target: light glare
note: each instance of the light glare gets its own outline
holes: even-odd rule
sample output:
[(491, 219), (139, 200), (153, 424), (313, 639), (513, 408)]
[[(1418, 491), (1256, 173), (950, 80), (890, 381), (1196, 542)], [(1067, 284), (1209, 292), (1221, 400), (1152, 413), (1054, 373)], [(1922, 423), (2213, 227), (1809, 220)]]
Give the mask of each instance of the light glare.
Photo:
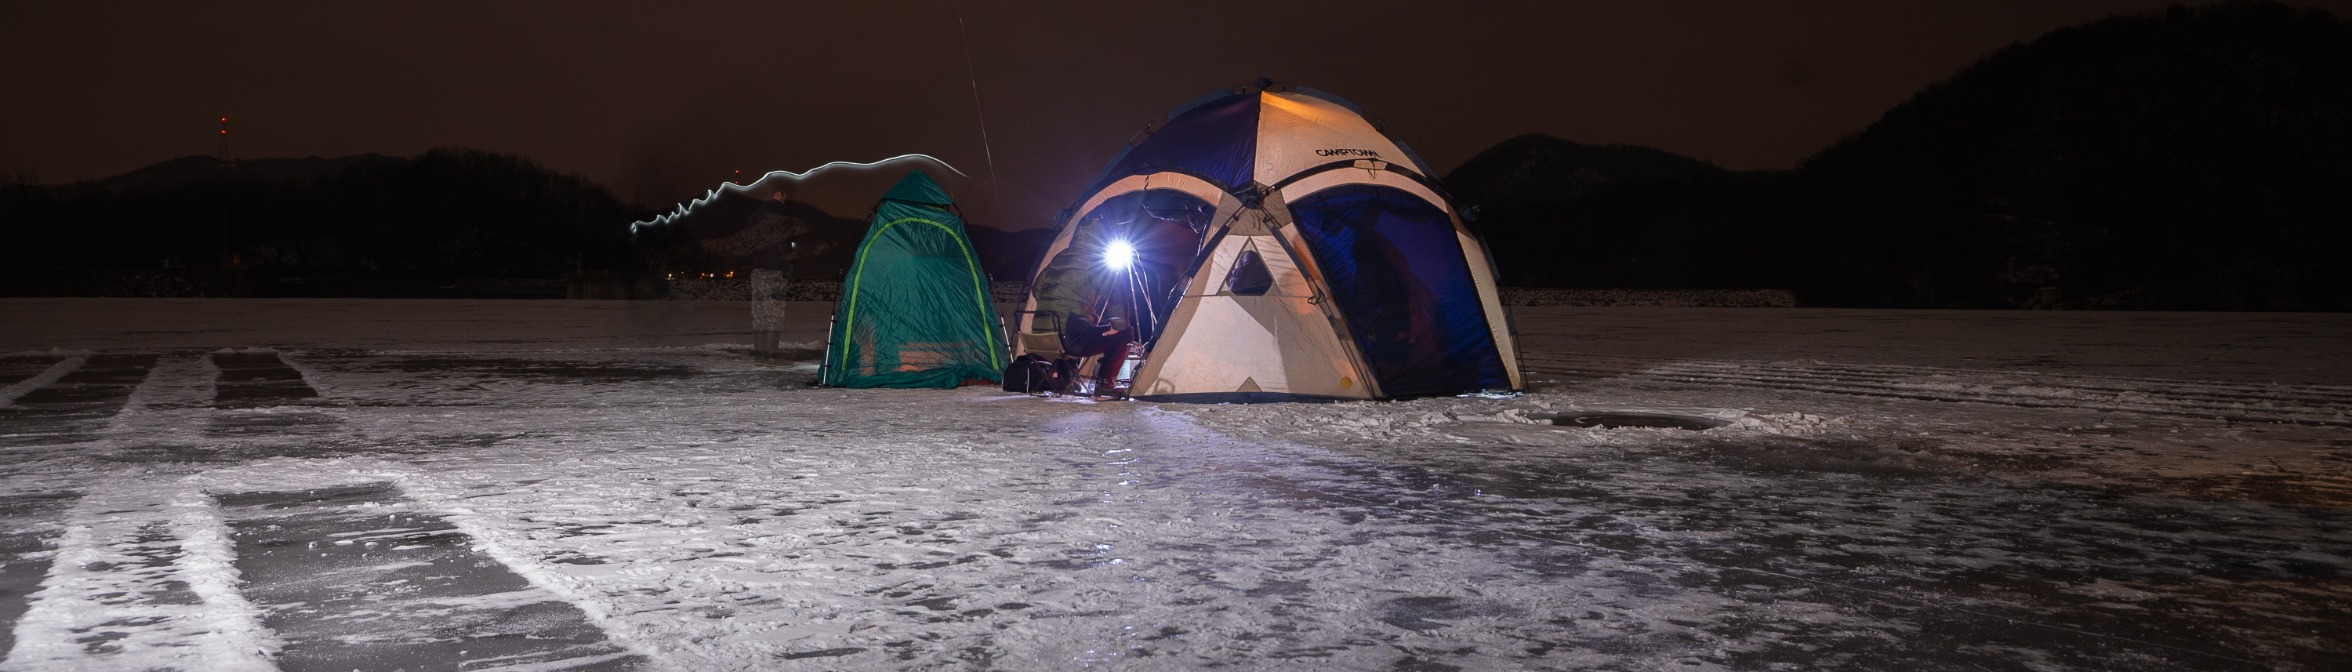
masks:
[(1106, 248), (1104, 256), (1104, 263), (1113, 270), (1126, 270), (1132, 263), (1135, 256), (1135, 250), (1129, 242), (1122, 240), (1118, 240), (1110, 243)]

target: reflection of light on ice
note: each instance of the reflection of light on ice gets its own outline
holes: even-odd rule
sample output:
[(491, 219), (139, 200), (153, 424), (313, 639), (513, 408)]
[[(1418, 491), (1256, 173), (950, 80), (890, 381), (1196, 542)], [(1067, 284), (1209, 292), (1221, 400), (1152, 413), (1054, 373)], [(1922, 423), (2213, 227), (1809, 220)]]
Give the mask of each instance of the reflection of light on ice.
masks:
[(817, 174), (834, 169), (870, 169), (900, 161), (920, 159), (935, 163), (961, 177), (970, 177), (943, 160), (924, 154), (905, 154), (871, 162), (863, 163), (839, 161), (830, 162), (803, 172), (781, 171), (772, 171), (747, 184), (729, 182), (707, 192), (705, 196), (678, 206), (669, 214), (658, 216), (651, 220), (633, 222), (630, 226), (631, 233), (635, 234), (641, 227), (667, 225), (691, 211), (717, 198), (722, 191), (741, 193), (756, 189), (770, 180), (797, 183)]

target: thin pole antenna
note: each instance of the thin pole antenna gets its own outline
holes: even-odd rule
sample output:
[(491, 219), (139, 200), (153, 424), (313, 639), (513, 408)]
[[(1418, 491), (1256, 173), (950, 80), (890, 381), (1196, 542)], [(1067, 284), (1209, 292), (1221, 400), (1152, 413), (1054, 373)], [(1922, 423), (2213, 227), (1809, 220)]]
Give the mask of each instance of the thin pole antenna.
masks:
[(959, 40), (961, 45), (974, 100), (976, 117), (979, 123), (983, 142), (984, 152), (990, 176), (989, 184), (992, 198), (1000, 200), (997, 186), (998, 178), (993, 166), (993, 154), (987, 131), (984, 112), (977, 83), (976, 70), (969, 48), (969, 40), (959, 2), (957, 9)]

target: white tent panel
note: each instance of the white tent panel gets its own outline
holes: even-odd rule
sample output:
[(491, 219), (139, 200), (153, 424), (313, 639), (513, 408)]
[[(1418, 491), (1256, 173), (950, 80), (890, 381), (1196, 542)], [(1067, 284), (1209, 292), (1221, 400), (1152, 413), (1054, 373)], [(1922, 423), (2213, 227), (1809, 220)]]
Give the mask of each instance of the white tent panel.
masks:
[(1314, 166), (1356, 159), (1374, 159), (1403, 164), (1421, 170), (1404, 150), (1377, 130), (1359, 114), (1343, 106), (1318, 97), (1299, 93), (1267, 91), (1261, 94), (1255, 179), (1262, 184), (1274, 184)]
[(1315, 291), (1295, 260), (1275, 235), (1227, 235), (1196, 274), (1196, 281), (1188, 286), (1187, 296), (1222, 294), (1238, 260), (1245, 251), (1254, 251), (1274, 282), (1266, 296), (1315, 297)]
[(1274, 281), (1274, 285), (1267, 295), (1305, 298), (1313, 298), (1316, 293), (1311, 283), (1300, 268), (1295, 258), (1285, 251), (1278, 238), (1271, 236), (1252, 236), (1249, 245), (1258, 251), (1260, 257)]
[[(1254, 392), (1369, 399), (1375, 394), (1340, 342), (1322, 302), (1316, 301), (1313, 287), (1275, 236), (1227, 236), (1220, 242), (1195, 277), (1134, 388), (1136, 396)], [(1243, 252), (1254, 249), (1275, 283), (1264, 296), (1234, 296), (1226, 290), (1226, 281)]]
[(1185, 306), (1190, 311), (1175, 344), (1165, 338), (1156, 350), (1167, 355), (1150, 361), (1135, 383), (1134, 396), (1258, 392), (1344, 398), (1369, 398), (1373, 395), (1363, 383), (1366, 377), (1349, 362), (1320, 308), (1304, 297), (1218, 295), (1191, 298)]

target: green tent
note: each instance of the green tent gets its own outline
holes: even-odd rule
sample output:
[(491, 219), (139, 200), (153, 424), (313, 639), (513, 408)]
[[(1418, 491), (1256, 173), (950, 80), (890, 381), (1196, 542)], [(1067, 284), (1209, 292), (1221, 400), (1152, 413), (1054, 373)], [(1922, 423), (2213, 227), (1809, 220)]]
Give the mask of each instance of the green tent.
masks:
[(876, 207), (844, 281), (820, 375), (825, 385), (846, 387), (947, 388), (969, 380), (999, 381), (1006, 361), (1000, 326), (990, 298), (989, 288), (960, 217), (943, 188), (921, 172), (912, 172), (895, 185)]

